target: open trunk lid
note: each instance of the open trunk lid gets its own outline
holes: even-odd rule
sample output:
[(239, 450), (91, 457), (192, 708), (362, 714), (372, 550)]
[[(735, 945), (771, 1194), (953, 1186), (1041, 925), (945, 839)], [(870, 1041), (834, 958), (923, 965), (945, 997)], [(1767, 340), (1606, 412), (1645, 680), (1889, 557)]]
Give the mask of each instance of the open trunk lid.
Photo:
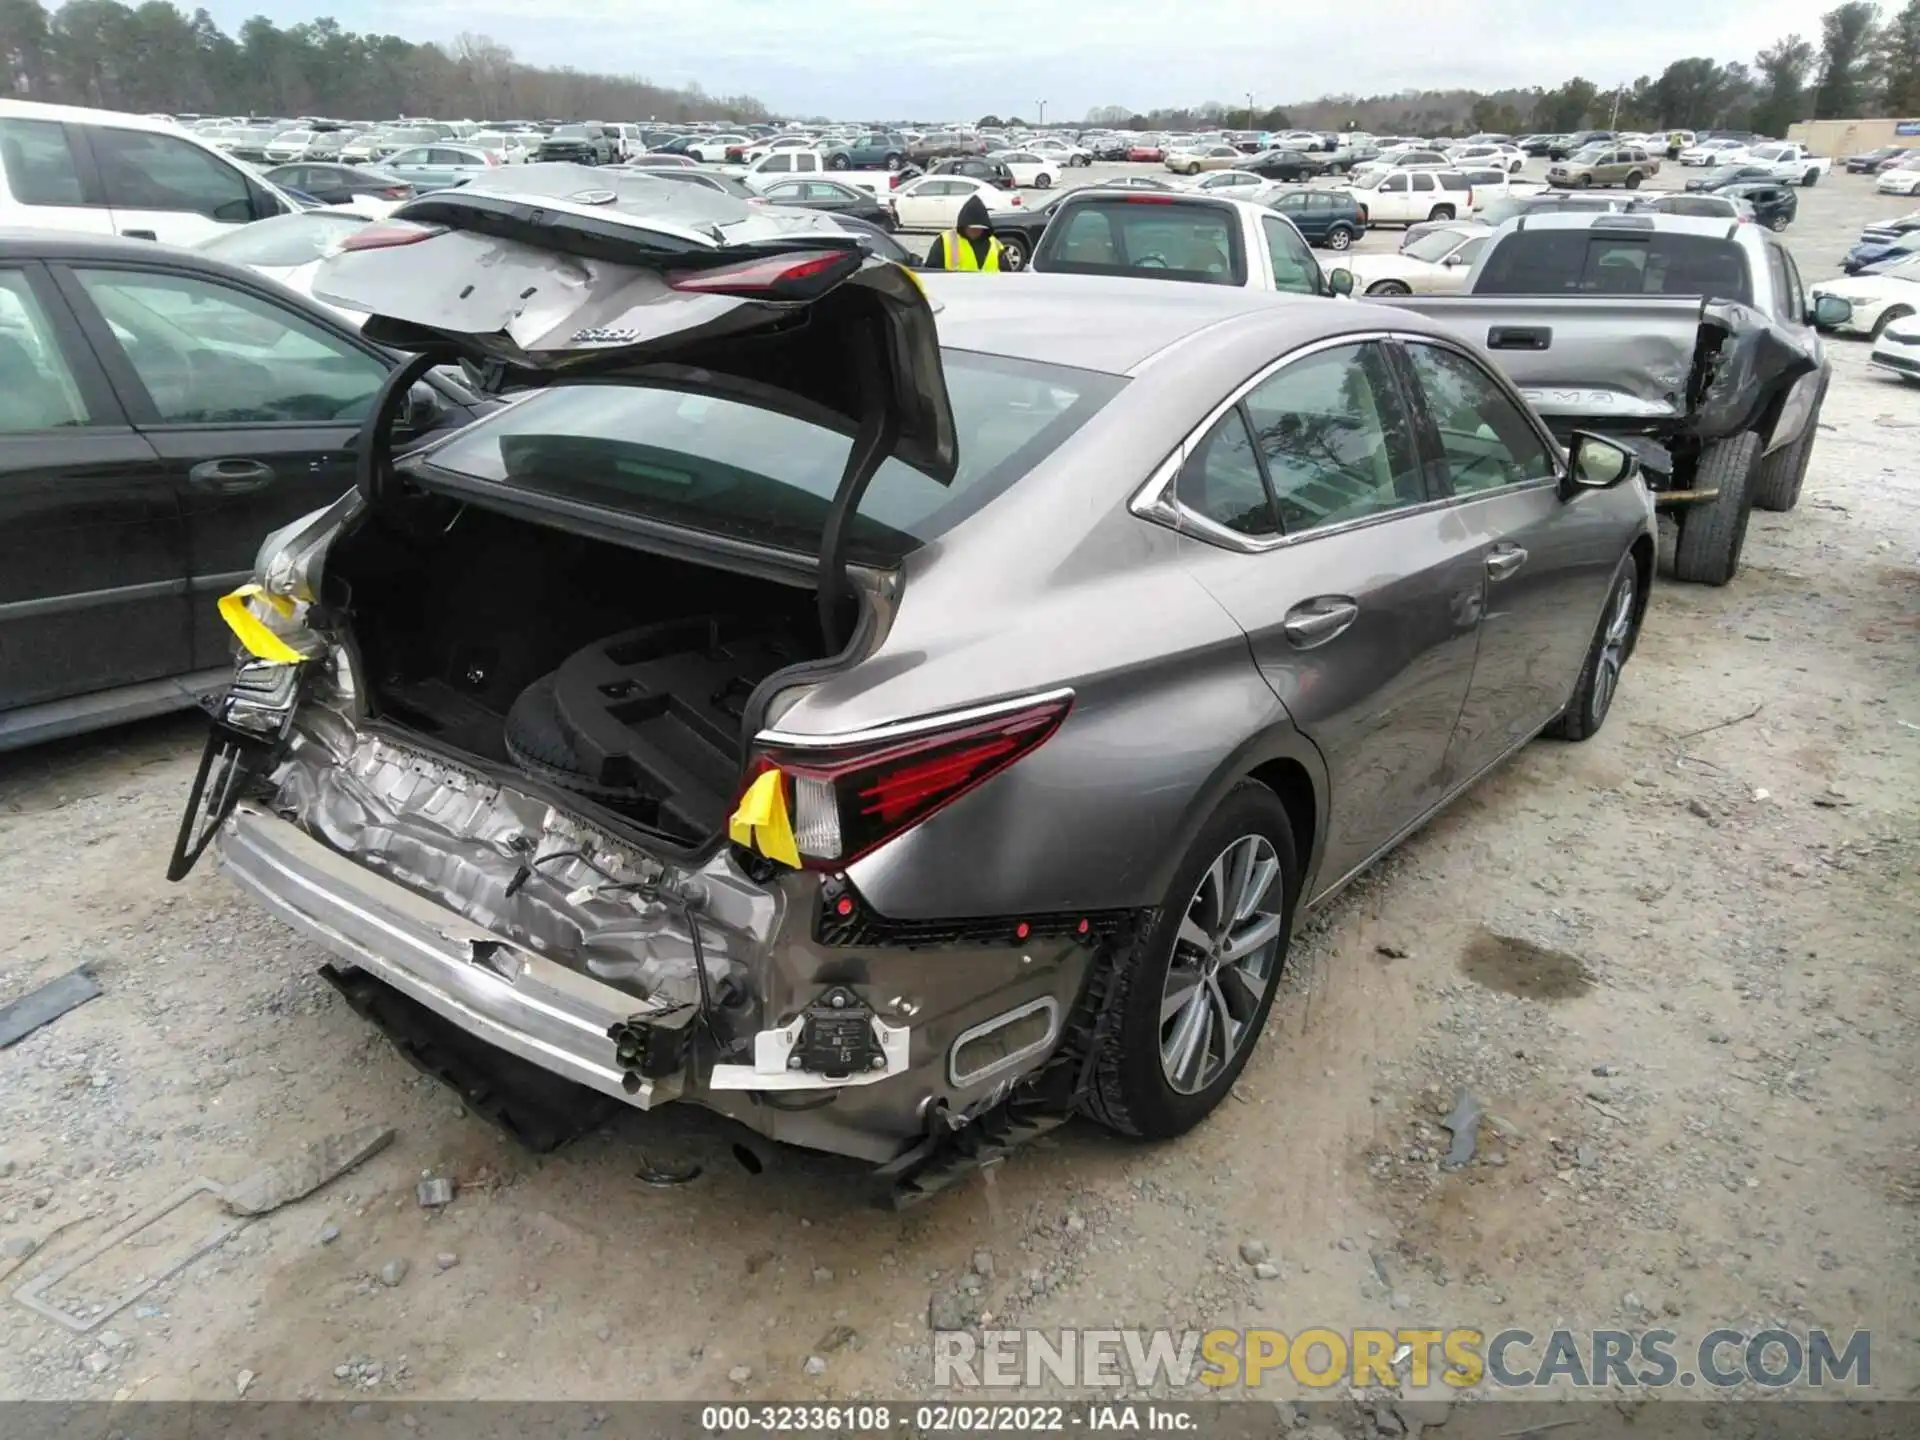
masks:
[(322, 299), (369, 315), (364, 333), (380, 343), (464, 364), (490, 389), (610, 376), (663, 364), (695, 368), (775, 409), (801, 404), (860, 436), (849, 464), (849, 486), (890, 454), (946, 484), (958, 468), (957, 442), (931, 303), (909, 270), (867, 257), (850, 234), (815, 213), (756, 206), (651, 177), (559, 163), (511, 167), (404, 204), (385, 222), (365, 228), (319, 267), (313, 288)]

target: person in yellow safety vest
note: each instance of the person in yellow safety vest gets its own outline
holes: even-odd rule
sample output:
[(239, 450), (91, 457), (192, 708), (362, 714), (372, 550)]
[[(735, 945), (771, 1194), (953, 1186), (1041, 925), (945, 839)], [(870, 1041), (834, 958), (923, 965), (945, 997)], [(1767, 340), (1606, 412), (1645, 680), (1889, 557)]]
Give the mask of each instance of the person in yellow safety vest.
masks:
[(954, 271), (978, 271), (999, 272), (1002, 268), (1002, 246), (991, 234), (989, 212), (977, 194), (968, 198), (960, 210), (954, 230), (945, 232), (936, 239), (928, 255), (927, 268)]

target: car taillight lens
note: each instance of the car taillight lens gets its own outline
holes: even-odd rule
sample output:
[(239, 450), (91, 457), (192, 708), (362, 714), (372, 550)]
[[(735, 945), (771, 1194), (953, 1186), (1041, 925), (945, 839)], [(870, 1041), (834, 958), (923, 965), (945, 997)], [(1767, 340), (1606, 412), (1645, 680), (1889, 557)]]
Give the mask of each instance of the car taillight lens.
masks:
[(985, 719), (971, 720), (865, 746), (840, 748), (759, 747), (749, 768), (749, 781), (771, 768), (784, 776), (796, 846), (805, 869), (839, 870), (918, 825), (1039, 747), (1059, 729), (1071, 706), (1071, 695), (1058, 695)]
[(491, 152), (483, 152), (485, 158), (485, 162), (489, 167), (496, 166), (500, 163), (498, 156)]
[(399, 247), (421, 242), (445, 233), (448, 227), (396, 220), (369, 224), (352, 232), (341, 241), (338, 247), (340, 251), (347, 252)]
[(1363, 224), (1369, 223), (1370, 217), (1368, 209), (1365, 205), (1357, 206), (1359, 222)]
[(672, 271), (665, 277), (670, 288), (680, 292), (734, 295), (753, 298), (802, 301), (818, 298), (850, 275), (862, 264), (862, 253), (856, 246), (840, 250), (795, 252), (701, 270)]
[(412, 192), (411, 187), (390, 187), (379, 192), (381, 198), (392, 200), (403, 200), (411, 197)]

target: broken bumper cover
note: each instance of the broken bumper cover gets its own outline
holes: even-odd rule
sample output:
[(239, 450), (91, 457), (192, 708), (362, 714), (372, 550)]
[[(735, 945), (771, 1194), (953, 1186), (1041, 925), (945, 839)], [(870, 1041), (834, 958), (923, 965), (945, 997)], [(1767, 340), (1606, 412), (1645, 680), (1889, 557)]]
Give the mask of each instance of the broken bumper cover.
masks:
[(614, 1025), (646, 1015), (647, 1003), (519, 947), (437, 904), (349, 860), (256, 805), (241, 803), (224, 822), (214, 848), (220, 868), (293, 928), (479, 1039), (570, 1080), (645, 1110), (675, 1097), (681, 1086), (679, 1076), (645, 1080), (629, 1089), (607, 1033)]

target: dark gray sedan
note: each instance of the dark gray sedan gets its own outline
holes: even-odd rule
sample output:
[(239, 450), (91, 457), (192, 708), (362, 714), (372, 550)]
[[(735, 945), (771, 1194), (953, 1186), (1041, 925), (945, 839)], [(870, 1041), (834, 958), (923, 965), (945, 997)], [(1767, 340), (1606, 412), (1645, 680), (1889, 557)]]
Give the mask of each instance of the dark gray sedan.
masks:
[[(266, 544), (259, 580), (287, 609), (260, 612), (293, 656), (244, 664), (176, 860), (210, 831), (240, 884), (338, 956), (337, 981), (369, 1016), (511, 1111), (590, 1123), (594, 1104), (699, 1102), (774, 1138), (873, 1160), (906, 1197), (1076, 1111), (1133, 1136), (1176, 1136), (1220, 1103), (1264, 1026), (1296, 920), (1542, 731), (1583, 740), (1605, 722), (1645, 606), (1655, 550), (1651, 502), (1623, 450), (1582, 436), (1569, 456), (1473, 345), (1419, 315), (1342, 302), (1122, 279), (911, 274), (857, 251), (821, 217), (747, 206), (717, 221), (710, 196), (681, 218), (659, 182), (514, 195), (512, 179), (416, 201), (327, 265), (318, 293), (366, 313), (371, 336), (548, 385)], [(564, 1077), (585, 1100), (540, 1100), (538, 1075)]]

